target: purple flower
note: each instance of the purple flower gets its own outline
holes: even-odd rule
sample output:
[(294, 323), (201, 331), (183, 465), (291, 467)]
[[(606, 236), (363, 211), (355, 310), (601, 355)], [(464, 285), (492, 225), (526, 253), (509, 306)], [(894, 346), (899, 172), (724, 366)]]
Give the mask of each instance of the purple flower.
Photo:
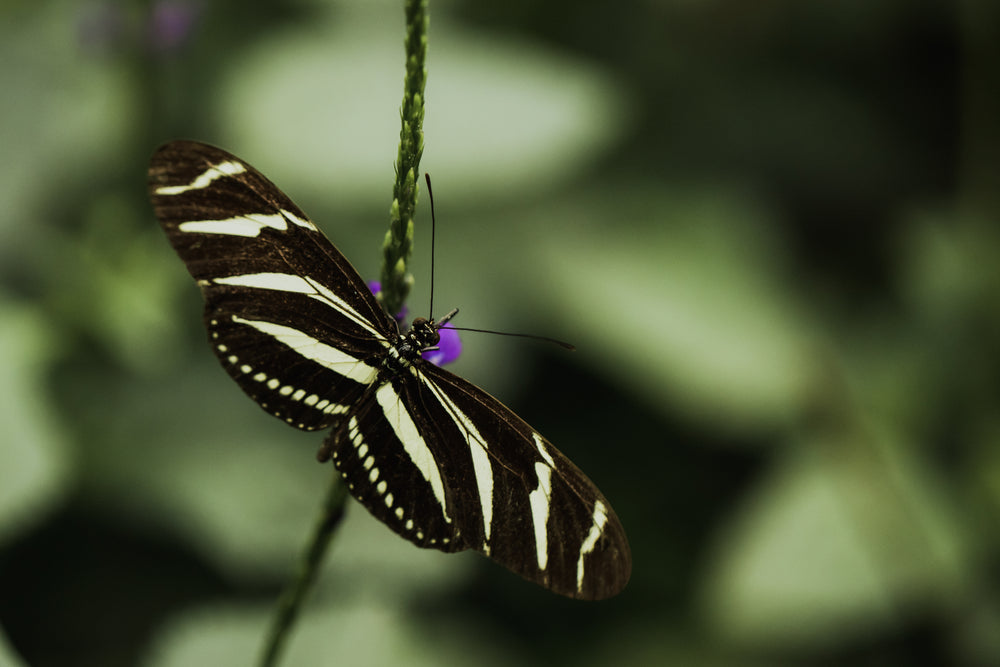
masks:
[(111, 0), (98, 0), (82, 6), (77, 23), (78, 40), (82, 48), (94, 53), (120, 54), (129, 49), (135, 48), (139, 40), (143, 40), (141, 45), (158, 54), (168, 54), (177, 50), (184, 45), (192, 33), (201, 13), (200, 4), (194, 0), (154, 0), (149, 8), (140, 13), (126, 11), (121, 7), (122, 3)]
[(182, 45), (190, 35), (201, 9), (193, 3), (180, 0), (159, 0), (153, 6), (148, 28), (149, 34), (149, 41), (154, 50), (161, 53), (173, 51)]
[(442, 366), (456, 360), (460, 355), (462, 346), (458, 331), (453, 328), (450, 322), (443, 325), (438, 331), (440, 338), (437, 349), (427, 350), (421, 353), (422, 358), (438, 366)]

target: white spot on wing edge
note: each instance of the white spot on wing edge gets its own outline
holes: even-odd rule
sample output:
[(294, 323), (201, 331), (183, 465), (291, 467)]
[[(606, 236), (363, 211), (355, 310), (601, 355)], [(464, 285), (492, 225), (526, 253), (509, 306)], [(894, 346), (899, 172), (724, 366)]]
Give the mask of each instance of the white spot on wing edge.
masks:
[(607, 509), (603, 503), (599, 499), (595, 504), (593, 515), (593, 523), (589, 532), (580, 549), (580, 553), (577, 566), (577, 592), (582, 591), (584, 575), (584, 565), (585, 557), (593, 551), (601, 534), (602, 534), (608, 518)]
[(412, 419), (390, 383), (385, 383), (376, 390), (376, 398), (388, 422), (412, 461), (426, 481), (429, 483), (446, 521), (450, 523), (451, 519), (447, 513), (443, 482), (435, 459)]
[(547, 566), (547, 525), (550, 511), (551, 493), (551, 482), (552, 468), (541, 462), (535, 462), (535, 472), (539, 482), (538, 487), (529, 493), (529, 500), (531, 509), (535, 540), (537, 562), (539, 570), (544, 571)]
[(200, 174), (190, 184), (173, 186), (163, 186), (156, 189), (155, 193), (159, 195), (178, 195), (194, 189), (203, 189), (219, 178), (237, 175), (246, 172), (246, 165), (232, 160), (220, 163), (209, 168)]

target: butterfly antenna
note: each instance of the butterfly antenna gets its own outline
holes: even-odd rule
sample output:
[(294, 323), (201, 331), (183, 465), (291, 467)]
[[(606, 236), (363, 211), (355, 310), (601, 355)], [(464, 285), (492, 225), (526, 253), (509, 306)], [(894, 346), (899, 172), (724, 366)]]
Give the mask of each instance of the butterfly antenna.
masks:
[(506, 332), (464, 327), (453, 327), (455, 330), (493, 334), (498, 335), (524, 338), (537, 340), (555, 344), (563, 348), (571, 351), (575, 351), (575, 346), (569, 343), (556, 339), (548, 337), (530, 334)]
[(427, 186), (431, 210), (432, 222), (431, 257), (431, 267), (430, 286), (431, 292), (428, 319), (433, 321), (434, 276), (435, 271), (436, 223), (432, 188), (431, 183), (431, 179), (429, 173), (425, 172), (425, 179)]
[[(433, 322), (434, 275), (435, 271), (436, 222), (430, 173), (425, 172), (425, 179), (428, 191), (428, 197), (430, 202), (432, 222), (431, 257), (431, 276), (430, 280), (431, 292), (429, 314), (428, 319)], [(556, 344), (568, 350), (576, 350), (574, 346), (563, 341), (543, 336), (528, 334), (504, 332), (462, 327), (452, 327), (456, 330), (475, 332), (533, 339)], [(454, 309), (435, 324), (436, 328), (452, 319), (457, 313), (459, 309)]]

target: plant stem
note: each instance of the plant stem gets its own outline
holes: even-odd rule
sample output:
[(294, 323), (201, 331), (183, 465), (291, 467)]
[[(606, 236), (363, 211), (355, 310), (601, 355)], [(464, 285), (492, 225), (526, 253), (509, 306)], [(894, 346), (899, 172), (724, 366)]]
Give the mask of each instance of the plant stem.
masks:
[[(416, 176), (423, 147), (424, 88), (426, 79), (425, 63), (428, 25), (427, 0), (407, 0), (405, 9), (406, 21), (406, 69), (401, 119), (400, 143), (395, 166), (396, 178), (390, 215), (390, 227), (383, 244), (383, 263), (381, 279), (381, 297), (383, 306), (389, 314), (400, 313), (413, 281), (407, 270), (407, 262), (412, 250), (414, 224), (413, 219), (417, 198)], [(334, 474), (321, 512), (295, 578), (282, 595), (260, 661), (261, 667), (274, 667), (277, 663), (305, 598), (315, 579), (330, 541), (343, 515), (348, 494), (339, 474)]]
[(407, 270), (407, 263), (412, 251), (414, 227), (413, 219), (417, 201), (417, 176), (423, 148), (424, 91), (426, 79), (427, 30), (428, 26), (427, 0), (407, 0), (405, 8), (406, 20), (406, 36), (405, 41), (406, 67), (401, 115), (400, 141), (395, 167), (396, 176), (393, 191), (393, 200), (390, 210), (390, 225), (383, 244), (383, 261), (381, 275), (381, 297), (383, 306), (390, 315), (400, 312), (414, 280)]
[(282, 594), (267, 639), (260, 663), (261, 667), (272, 667), (276, 665), (305, 597), (312, 585), (322, 563), (323, 557), (336, 530), (345, 513), (345, 502), (348, 496), (346, 484), (342, 482), (339, 473), (335, 472), (326, 496), (320, 515), (315, 525), (311, 539), (303, 555), (295, 578)]

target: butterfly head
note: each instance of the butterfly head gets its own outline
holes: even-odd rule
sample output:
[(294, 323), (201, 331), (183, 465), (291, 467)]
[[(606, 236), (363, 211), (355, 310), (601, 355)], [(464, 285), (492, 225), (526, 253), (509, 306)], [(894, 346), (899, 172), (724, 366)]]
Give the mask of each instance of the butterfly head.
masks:
[(420, 317), (414, 318), (410, 330), (404, 335), (408, 342), (420, 352), (436, 347), (440, 341), (441, 337), (439, 331), (458, 313), (458, 309), (454, 309), (438, 320)]
[(413, 320), (410, 330), (405, 334), (405, 338), (417, 352), (436, 346), (441, 339), (437, 329), (441, 326), (434, 321), (422, 317), (418, 317)]
[[(400, 359), (407, 365), (423, 353), (440, 351), (439, 344), (441, 340), (440, 330), (457, 314), (458, 310), (454, 309), (439, 320), (418, 317), (414, 319), (409, 330), (401, 336), (395, 347), (395, 354), (391, 354), (390, 358)], [(446, 359), (442, 360), (431, 355), (424, 355), (428, 360), (436, 364), (446, 363), (457, 357), (460, 350), (460, 345), (454, 332), (449, 330), (455, 340), (449, 337)]]

